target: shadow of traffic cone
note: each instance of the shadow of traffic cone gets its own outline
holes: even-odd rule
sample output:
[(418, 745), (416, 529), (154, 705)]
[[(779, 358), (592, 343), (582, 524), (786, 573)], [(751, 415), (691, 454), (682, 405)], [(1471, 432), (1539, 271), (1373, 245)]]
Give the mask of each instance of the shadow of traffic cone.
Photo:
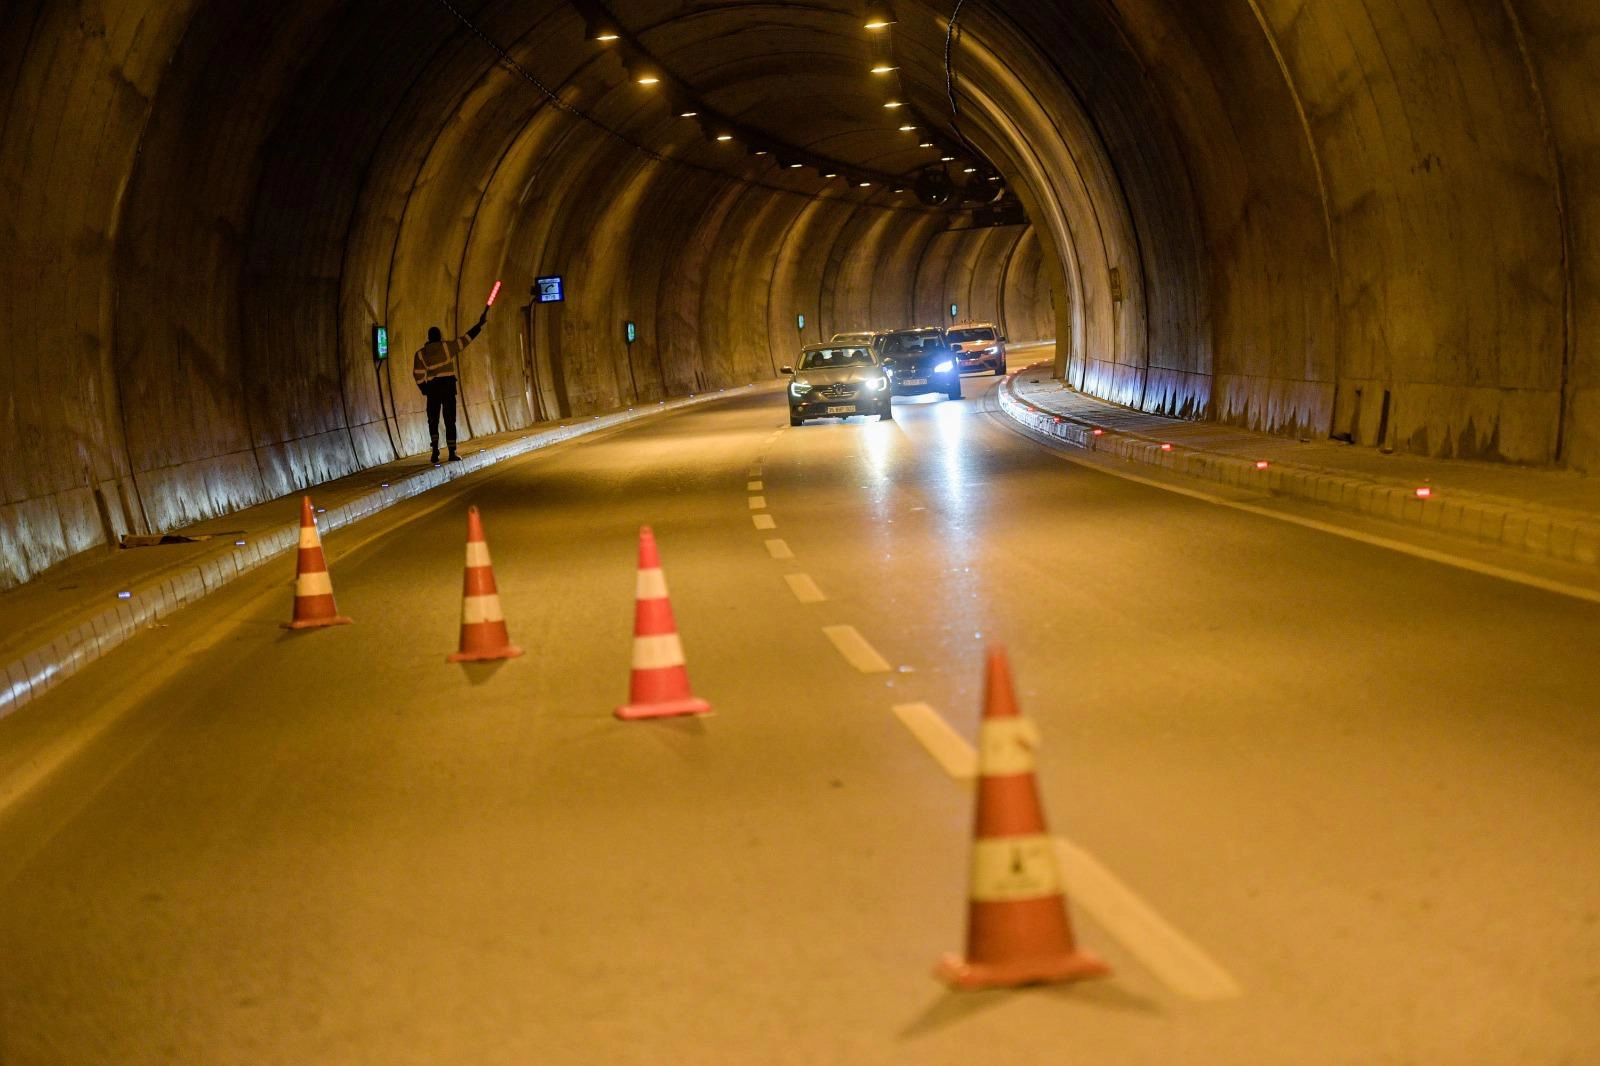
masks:
[(1034, 777), (1038, 729), (1016, 709), (1008, 661), (1003, 650), (994, 647), (988, 655), (984, 717), (980, 729), (979, 763), (966, 958), (947, 954), (935, 971), (940, 979), (958, 989), (969, 990), (1068, 981), (1103, 976), (1111, 971), (1099, 958), (1076, 948), (1053, 844), (1046, 829)]
[(282, 628), (299, 629), (351, 624), (352, 619), (337, 614), (331, 583), (309, 496), (304, 496), (302, 501), (293, 620), (282, 624)]
[(523, 655), (522, 648), (511, 645), (500, 602), (478, 508), (472, 505), (468, 512), (468, 532), (464, 576), (459, 651), (446, 657), (448, 662), (460, 662), (502, 660)]
[(636, 609), (629, 702), (615, 710), (616, 717), (627, 720), (645, 718), (706, 714), (711, 712), (710, 704), (693, 696), (690, 690), (681, 642), (676, 628), (654, 537), (649, 526), (640, 529), (636, 598)]

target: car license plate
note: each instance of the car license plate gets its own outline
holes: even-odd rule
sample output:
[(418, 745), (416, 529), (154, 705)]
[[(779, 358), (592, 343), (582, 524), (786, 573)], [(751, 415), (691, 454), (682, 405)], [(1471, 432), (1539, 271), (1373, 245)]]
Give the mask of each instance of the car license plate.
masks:
[(927, 383), (927, 378), (908, 378), (903, 380), (901, 384), (908, 386), (923, 385)]
[(825, 412), (830, 415), (837, 414), (851, 414), (856, 413), (856, 405), (835, 405), (826, 407)]

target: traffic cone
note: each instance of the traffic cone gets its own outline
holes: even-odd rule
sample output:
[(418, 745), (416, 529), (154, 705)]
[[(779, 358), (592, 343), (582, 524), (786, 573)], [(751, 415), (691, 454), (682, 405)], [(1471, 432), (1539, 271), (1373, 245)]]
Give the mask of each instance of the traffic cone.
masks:
[(293, 620), (282, 624), (283, 628), (300, 629), (349, 624), (352, 619), (338, 615), (328, 571), (309, 496), (304, 496), (302, 502)]
[(1020, 716), (1015, 704), (1008, 661), (1002, 648), (992, 648), (988, 657), (984, 716), (980, 728), (979, 777), (976, 808), (966, 958), (947, 954), (936, 969), (937, 977), (956, 988), (967, 990), (1069, 981), (1109, 974), (1106, 963), (1076, 947), (1052, 842), (1046, 829), (1035, 781), (1035, 752), (1040, 738), (1035, 724)]
[(472, 505), (468, 512), (468, 530), (464, 576), (459, 651), (447, 657), (448, 662), (503, 660), (523, 655), (523, 649), (511, 644), (500, 602), (478, 508)]
[(649, 526), (640, 529), (638, 570), (636, 585), (636, 610), (629, 703), (614, 710), (616, 717), (627, 720), (634, 719), (710, 713), (710, 704), (693, 696), (690, 689), (681, 642), (676, 628), (654, 537)]

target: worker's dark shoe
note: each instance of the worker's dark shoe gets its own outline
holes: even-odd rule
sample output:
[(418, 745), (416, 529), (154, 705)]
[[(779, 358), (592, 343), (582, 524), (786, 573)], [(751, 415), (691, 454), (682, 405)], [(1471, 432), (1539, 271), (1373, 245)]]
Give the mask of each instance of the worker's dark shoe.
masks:
[(460, 456), (453, 450), (448, 453), (448, 462), (461, 462), (462, 460)]
[(432, 464), (437, 465), (440, 463), (440, 454), (438, 449), (434, 448), (432, 451), (430, 460)]

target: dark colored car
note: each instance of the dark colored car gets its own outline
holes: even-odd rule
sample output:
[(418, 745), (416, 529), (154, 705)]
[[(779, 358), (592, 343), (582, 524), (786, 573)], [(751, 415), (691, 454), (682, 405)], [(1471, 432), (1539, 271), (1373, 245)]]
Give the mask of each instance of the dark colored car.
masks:
[(889, 331), (882, 336), (879, 353), (890, 374), (893, 394), (903, 396), (940, 391), (955, 401), (961, 399), (961, 378), (956, 354), (951, 348), (942, 329), (938, 327), (923, 327)]
[(888, 376), (874, 349), (868, 344), (829, 344), (807, 345), (800, 354), (797, 367), (783, 366), (782, 373), (793, 375), (787, 391), (791, 426), (799, 426), (808, 418), (876, 414), (882, 419), (893, 418)]
[(957, 353), (959, 365), (962, 371), (988, 370), (998, 377), (1006, 373), (1006, 338), (990, 323), (960, 323), (947, 330), (946, 336), (952, 347)]

